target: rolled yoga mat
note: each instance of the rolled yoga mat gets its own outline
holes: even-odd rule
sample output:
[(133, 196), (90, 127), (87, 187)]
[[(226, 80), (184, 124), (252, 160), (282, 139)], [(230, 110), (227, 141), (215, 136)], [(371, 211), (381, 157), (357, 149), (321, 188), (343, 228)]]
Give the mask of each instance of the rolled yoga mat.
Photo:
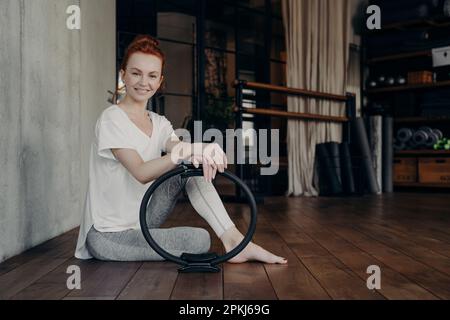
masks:
[(352, 166), (352, 162), (349, 145), (348, 143), (341, 143), (339, 146), (340, 159), (341, 163), (341, 174), (342, 188), (344, 193), (348, 194), (352, 194), (356, 193), (356, 190)]
[(443, 134), (441, 130), (437, 129), (433, 129), (433, 132), (438, 136), (438, 140), (441, 140), (443, 138)]
[(423, 130), (418, 130), (414, 133), (413, 140), (416, 146), (425, 146), (429, 136), (428, 132)]
[(398, 140), (405, 143), (409, 141), (413, 136), (414, 135), (414, 131), (412, 129), (406, 128), (402, 128), (397, 131), (397, 136), (396, 134), (397, 140)]
[(433, 133), (433, 129), (429, 128), (431, 127), (424, 126), (422, 127), (421, 127), (418, 129), (424, 131), (429, 134)]
[[(378, 187), (382, 185), (382, 116), (371, 116), (369, 119), (369, 132), (370, 146), (372, 154), (372, 159), (376, 175)], [(381, 188), (379, 188), (379, 193), (381, 193)]]
[(380, 189), (377, 183), (376, 176), (371, 154), (369, 142), (363, 118), (355, 118), (352, 122), (354, 140), (356, 143), (362, 156), (362, 168), (368, 191), (374, 194), (378, 193)]
[(385, 116), (383, 119), (383, 166), (382, 164), (383, 170), (383, 191), (389, 193), (393, 192), (393, 131), (394, 123), (393, 118), (389, 116)]
[(337, 176), (334, 162), (330, 156), (326, 143), (316, 144), (316, 157), (318, 166), (319, 184), (319, 193), (321, 196), (336, 195), (342, 193), (342, 186)]
[(436, 133), (432, 132), (430, 133), (428, 133), (428, 138), (425, 144), (427, 147), (431, 148), (436, 144), (438, 143), (439, 139), (438, 135)]

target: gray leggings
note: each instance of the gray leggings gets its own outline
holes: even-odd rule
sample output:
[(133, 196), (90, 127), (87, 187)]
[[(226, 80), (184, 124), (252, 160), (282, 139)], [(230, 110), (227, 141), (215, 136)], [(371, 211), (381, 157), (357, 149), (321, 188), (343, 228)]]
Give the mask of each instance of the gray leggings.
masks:
[[(159, 228), (161, 224), (165, 221), (173, 209), (180, 194), (186, 184), (186, 180), (179, 175), (167, 180), (157, 188), (153, 194), (147, 209), (147, 222), (151, 235), (160, 246), (173, 255), (178, 256), (185, 252), (198, 254), (208, 252), (211, 242), (209, 232), (204, 229), (191, 227)], [(164, 260), (149, 246), (140, 230), (130, 230), (119, 232), (99, 232), (93, 226), (88, 233), (87, 238), (87, 247), (92, 256), (97, 259), (107, 261), (159, 261)], [(197, 177), (192, 179), (203, 179), (203, 177)]]

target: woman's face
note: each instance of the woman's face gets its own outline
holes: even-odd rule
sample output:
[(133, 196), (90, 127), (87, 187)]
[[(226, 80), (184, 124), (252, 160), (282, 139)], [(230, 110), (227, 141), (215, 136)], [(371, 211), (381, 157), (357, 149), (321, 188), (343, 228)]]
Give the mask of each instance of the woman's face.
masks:
[(158, 56), (141, 53), (135, 53), (130, 56), (126, 70), (121, 70), (120, 73), (122, 80), (126, 87), (127, 95), (134, 99), (135, 101), (142, 102), (149, 100), (158, 90), (163, 80), (162, 71), (162, 61)]

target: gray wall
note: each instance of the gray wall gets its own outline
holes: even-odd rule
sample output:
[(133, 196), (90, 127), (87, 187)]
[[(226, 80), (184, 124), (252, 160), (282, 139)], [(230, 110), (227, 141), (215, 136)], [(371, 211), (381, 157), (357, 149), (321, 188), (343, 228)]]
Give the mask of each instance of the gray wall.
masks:
[[(87, 183), (89, 150), (95, 122), (101, 111), (107, 106), (108, 90), (113, 90), (115, 81), (115, 0), (0, 0), (0, 108), (0, 262), (8, 258), (78, 226), (84, 205)], [(66, 7), (76, 4), (81, 6), (81, 30), (67, 30), (66, 25)]]

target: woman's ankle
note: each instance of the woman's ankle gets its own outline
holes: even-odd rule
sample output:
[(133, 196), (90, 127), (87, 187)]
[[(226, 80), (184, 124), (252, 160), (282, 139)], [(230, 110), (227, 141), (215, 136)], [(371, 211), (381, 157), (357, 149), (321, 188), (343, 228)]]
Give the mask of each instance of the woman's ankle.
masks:
[(238, 229), (234, 226), (225, 231), (220, 238), (227, 252), (228, 251), (229, 251), (236, 247), (243, 239), (244, 237)]

